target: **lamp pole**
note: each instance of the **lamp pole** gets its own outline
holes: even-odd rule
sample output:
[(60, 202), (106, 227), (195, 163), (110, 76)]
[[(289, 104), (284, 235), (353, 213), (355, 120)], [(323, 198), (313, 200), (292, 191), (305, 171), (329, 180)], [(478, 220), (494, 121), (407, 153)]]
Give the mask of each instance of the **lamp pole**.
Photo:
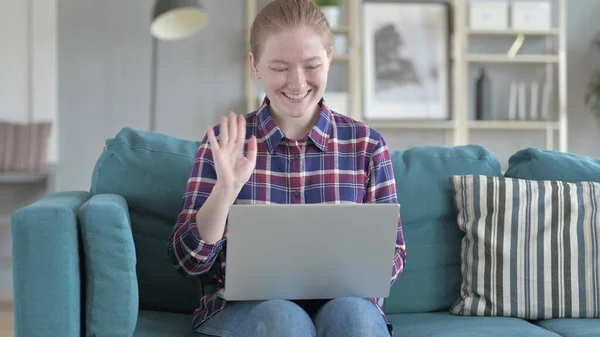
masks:
[(156, 112), (157, 90), (157, 72), (158, 44), (159, 40), (180, 40), (190, 37), (204, 28), (207, 22), (207, 15), (203, 6), (199, 0), (157, 0), (154, 6), (150, 30), (152, 36), (151, 65), (151, 84), (150, 93), (151, 97), (150, 106), (149, 123), (150, 131), (156, 131)]
[(150, 98), (151, 96), (150, 104), (149, 125), (150, 131), (156, 131), (156, 120), (157, 84), (157, 66), (158, 48), (157, 46), (158, 42), (156, 38), (152, 36), (151, 67), (151, 83)]

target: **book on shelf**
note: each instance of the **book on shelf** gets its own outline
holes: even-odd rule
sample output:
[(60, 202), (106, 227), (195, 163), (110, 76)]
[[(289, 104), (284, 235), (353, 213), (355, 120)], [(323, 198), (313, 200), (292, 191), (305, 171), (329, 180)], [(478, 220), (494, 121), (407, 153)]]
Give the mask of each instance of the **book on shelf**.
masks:
[[(543, 82), (540, 89), (540, 85), (538, 81), (531, 81), (528, 92), (527, 87), (527, 83), (524, 81), (512, 81), (510, 85), (508, 105), (508, 120), (539, 120), (546, 121), (550, 120), (550, 113), (549, 109), (551, 89), (550, 84), (546, 81)], [(529, 98), (527, 95), (529, 92)]]

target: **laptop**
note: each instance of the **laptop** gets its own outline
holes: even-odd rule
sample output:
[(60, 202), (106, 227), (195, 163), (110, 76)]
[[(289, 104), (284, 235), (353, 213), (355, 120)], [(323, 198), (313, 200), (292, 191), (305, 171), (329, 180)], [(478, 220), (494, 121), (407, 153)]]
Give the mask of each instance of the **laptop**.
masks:
[(228, 236), (226, 246), (226, 272), (223, 298), (230, 301), (282, 299), (292, 300), (313, 299), (331, 299), (341, 297), (360, 297), (365, 298), (389, 296), (400, 204), (263, 204), (247, 205), (233, 204), (228, 215)]

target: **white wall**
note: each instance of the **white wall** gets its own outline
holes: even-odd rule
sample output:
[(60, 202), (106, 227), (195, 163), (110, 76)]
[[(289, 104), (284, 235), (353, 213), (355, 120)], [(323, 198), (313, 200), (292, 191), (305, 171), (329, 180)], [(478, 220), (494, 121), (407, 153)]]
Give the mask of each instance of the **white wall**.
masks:
[[(150, 92), (151, 39), (148, 30), (153, 1), (92, 0), (31, 0), (34, 17), (34, 68), (33, 108), (36, 116), (42, 112), (56, 117), (56, 81), (55, 52), (50, 41), (58, 43), (58, 91), (60, 127), (60, 167), (57, 185), (59, 190), (88, 189), (93, 167), (106, 139), (113, 136), (123, 126), (147, 129), (149, 124)], [(230, 111), (244, 112), (243, 72), (246, 61), (245, 46), (244, 6), (240, 6), (240, 0), (205, 1), (210, 21), (205, 30), (188, 40), (159, 43), (158, 58), (157, 118), (158, 131), (189, 139), (200, 139), (206, 125), (217, 122), (219, 116)], [(595, 19), (600, 10), (600, 0), (568, 0), (568, 76), (569, 152), (600, 158), (600, 147), (594, 145), (600, 141), (600, 126), (583, 103), (585, 87), (593, 70), (600, 69), (598, 51), (590, 46), (590, 40), (600, 28), (600, 21)], [(27, 0), (7, 2), (0, 15), (0, 47), (8, 46), (0, 55), (0, 116), (10, 118), (26, 117), (28, 92), (27, 69)], [(527, 146), (544, 146), (544, 133), (528, 134), (507, 132), (497, 133), (481, 132), (470, 140), (490, 147), (505, 162), (514, 151)], [(445, 143), (444, 133), (437, 131), (384, 131), (386, 138), (392, 149), (402, 149), (416, 145)], [(58, 159), (55, 147), (51, 154)], [(56, 41), (56, 30), (61, 38)]]
[(79, 0), (62, 0), (58, 2), (57, 23), (59, 35), (58, 43), (59, 97), (61, 132), (59, 137), (60, 163), (55, 185), (57, 190), (89, 190), (93, 168), (105, 144), (106, 139), (112, 137), (125, 126), (141, 129), (149, 129), (149, 117), (151, 81), (151, 38), (148, 30), (153, 1), (108, 0), (83, 1)]
[(600, 158), (600, 120), (595, 119), (590, 109), (585, 105), (584, 99), (588, 84), (594, 72), (600, 70), (600, 50), (591, 43), (598, 35), (600, 31), (600, 21), (598, 17), (600, 13), (600, 0), (569, 0), (568, 14), (567, 49), (567, 102), (569, 118), (569, 150), (578, 154), (595, 158)]
[[(106, 139), (113, 137), (124, 126), (148, 130), (151, 101), (152, 40), (149, 30), (153, 1), (97, 0), (93, 1), (61, 0), (58, 4), (59, 115), (62, 131), (59, 139), (61, 159), (56, 185), (58, 190), (88, 190), (96, 161), (104, 146)], [(220, 116), (230, 111), (243, 112), (244, 102), (243, 80), (246, 57), (244, 41), (245, 37), (243, 0), (204, 1), (209, 17), (209, 23), (200, 33), (182, 41), (159, 41), (156, 60), (157, 66), (156, 123), (157, 131), (188, 139), (201, 139), (207, 126), (216, 122)]]
[(17, 1), (3, 1), (0, 16), (0, 119), (12, 122), (43, 121), (50, 120), (55, 121), (49, 147), (49, 159), (51, 163), (56, 163), (59, 157), (57, 138), (58, 131), (57, 118), (57, 79), (56, 0), (21, 0)]

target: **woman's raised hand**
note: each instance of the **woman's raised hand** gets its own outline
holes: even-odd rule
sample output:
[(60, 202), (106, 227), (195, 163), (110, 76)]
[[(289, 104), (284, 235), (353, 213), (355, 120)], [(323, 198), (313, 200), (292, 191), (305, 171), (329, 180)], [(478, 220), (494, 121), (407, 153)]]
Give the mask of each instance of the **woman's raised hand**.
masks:
[(226, 190), (230, 190), (237, 195), (243, 186), (249, 179), (255, 167), (257, 154), (257, 139), (253, 134), (249, 140), (247, 155), (244, 155), (244, 147), (246, 135), (246, 118), (242, 115), (236, 116), (235, 112), (230, 112), (229, 116), (222, 116), (219, 132), (219, 140), (217, 141), (213, 127), (209, 126), (207, 132), (209, 142), (211, 146), (212, 152), (217, 178), (216, 186)]

